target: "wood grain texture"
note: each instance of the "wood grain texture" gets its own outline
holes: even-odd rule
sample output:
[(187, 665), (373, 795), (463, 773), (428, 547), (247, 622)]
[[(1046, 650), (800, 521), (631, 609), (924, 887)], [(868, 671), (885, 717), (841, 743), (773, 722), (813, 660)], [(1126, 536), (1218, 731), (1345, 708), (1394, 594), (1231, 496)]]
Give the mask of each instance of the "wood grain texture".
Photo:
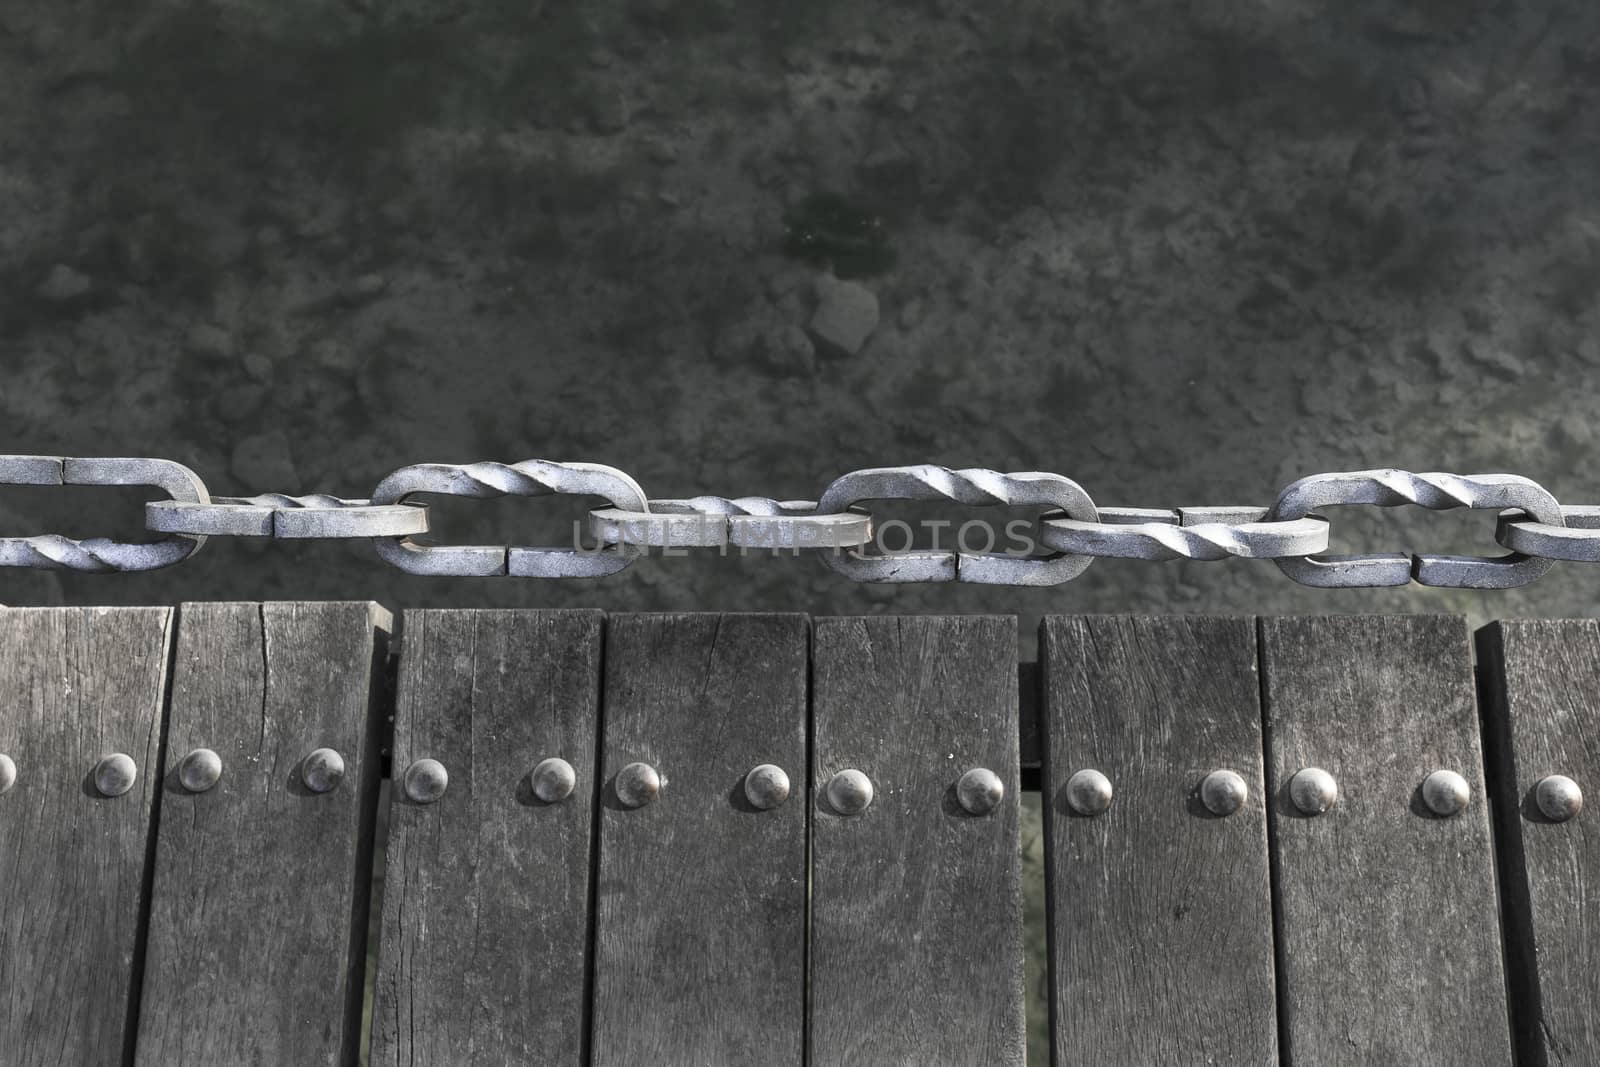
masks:
[[(1326, 1064), (1502, 1066), (1512, 1061), (1493, 861), (1469, 647), (1463, 618), (1416, 615), (1262, 619), (1261, 636), (1276, 900), (1283, 1055), (1298, 1067)], [(1300, 815), (1286, 793), (1291, 775), (1306, 766), (1320, 766), (1337, 778), (1337, 805), (1316, 818)], [(1428, 774), (1443, 767), (1460, 773), (1471, 786), (1472, 801), (1462, 814), (1436, 818), (1422, 803), (1419, 786)]]
[[(595, 610), (449, 610), (406, 611), (396, 716), (381, 946), (371, 1054), (371, 1064), (580, 1064), (583, 1058), (597, 719), (603, 614)], [(576, 790), (560, 802), (544, 804), (533, 795), (529, 771), (551, 756), (567, 760), (576, 771)], [(439, 760), (450, 776), (442, 798), (425, 805), (409, 800), (402, 785), (405, 769), (422, 757)]]
[[(804, 615), (613, 615), (607, 624), (603, 769), (607, 788), (600, 821), (592, 1062), (597, 1066), (642, 1064), (801, 1064), (805, 979), (807, 631)], [(637, 760), (655, 767), (663, 783), (656, 801), (635, 810), (623, 809), (609, 783), (620, 768)], [(766, 762), (783, 768), (791, 780), (790, 798), (772, 810), (757, 810), (746, 800), (742, 782), (747, 771)]]
[[(1054, 1054), (1056, 1063), (1140, 1067), (1156, 1064), (1272, 1064), (1277, 1062), (1273, 940), (1255, 626), (1250, 618), (1047, 617), (1040, 630), (1046, 680), (1044, 781)], [(1080, 816), (1066, 803), (1066, 781), (1085, 767), (1101, 770), (1114, 785), (1114, 803), (1095, 817)], [(1200, 800), (1200, 782), (1215, 769), (1233, 770), (1245, 780), (1250, 794), (1242, 808), (1226, 818), (1213, 815)]]
[[(185, 603), (180, 610), (145, 980), (136, 1062), (153, 1065), (244, 1063), (353, 1064), (357, 1052), (374, 816), (380, 768), (372, 703), (379, 694), (390, 613), (370, 602), (252, 603)], [(337, 789), (318, 796), (300, 778), (300, 761), (317, 747), (335, 748), (344, 758), (347, 773)], [(210, 791), (190, 794), (177, 779), (180, 760), (195, 747), (213, 748), (222, 759), (222, 777)]]
[[(1022, 1065), (1024, 1056), (1018, 780), (1017, 639), (1012, 616), (822, 618), (814, 621), (812, 803), (813, 832), (810, 1060), (813, 1065)], [(958, 804), (954, 787), (961, 774), (974, 767), (990, 768), (1006, 786), (1003, 803), (986, 817), (969, 816)], [(834, 814), (824, 794), (832, 774), (850, 768), (862, 770), (874, 783), (875, 799), (861, 815)]]
[[(0, 611), (0, 747), (16, 763), (16, 783), (0, 800), (0, 1048), (6, 1064), (121, 1064), (128, 1041), (152, 811), (157, 789), (160, 740), (173, 613), (171, 608), (10, 608)], [(91, 774), (99, 759), (115, 751), (132, 756), (139, 772), (132, 790), (118, 798), (100, 796)]]
[[(1600, 1063), (1600, 622), (1585, 620), (1511, 620), (1491, 625), (1477, 634), (1484, 696), (1483, 718), (1496, 820), (1518, 1062), (1526, 1067)], [(1539, 809), (1534, 794), (1539, 780), (1550, 774), (1564, 774), (1583, 788), (1588, 808), (1566, 823), (1550, 822)]]

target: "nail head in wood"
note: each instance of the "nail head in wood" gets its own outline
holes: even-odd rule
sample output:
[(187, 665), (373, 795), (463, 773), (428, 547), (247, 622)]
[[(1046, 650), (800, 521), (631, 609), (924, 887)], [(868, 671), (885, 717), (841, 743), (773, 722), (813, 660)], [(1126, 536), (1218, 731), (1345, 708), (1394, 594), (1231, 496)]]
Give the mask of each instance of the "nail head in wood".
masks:
[(617, 774), (614, 785), (618, 800), (627, 808), (634, 809), (651, 803), (659, 794), (661, 782), (657, 771), (647, 763), (635, 762), (623, 767)]
[(576, 773), (571, 764), (562, 758), (552, 757), (541, 761), (530, 774), (531, 789), (537, 799), (546, 804), (554, 804), (566, 799), (574, 792), (576, 785)]
[(222, 764), (219, 755), (213, 750), (206, 748), (196, 748), (189, 752), (180, 763), (178, 773), (180, 782), (185, 789), (193, 794), (207, 791), (214, 787), (220, 779), (222, 771)]
[(1071, 809), (1081, 815), (1094, 816), (1104, 813), (1111, 806), (1114, 796), (1112, 784), (1102, 772), (1094, 769), (1082, 769), (1073, 774), (1066, 783), (1066, 800)]
[(437, 759), (425, 758), (414, 761), (407, 769), (404, 776), (404, 788), (409, 799), (418, 804), (430, 804), (442, 797), (448, 786), (448, 771)]
[(1583, 807), (1582, 791), (1574, 780), (1564, 775), (1551, 775), (1540, 780), (1536, 787), (1536, 802), (1543, 815), (1554, 822), (1564, 822), (1578, 815)]
[(744, 786), (745, 795), (750, 804), (761, 810), (770, 810), (783, 804), (790, 794), (790, 782), (785, 770), (773, 764), (762, 764), (752, 769), (745, 777)]
[(1440, 769), (1429, 774), (1422, 784), (1422, 794), (1425, 805), (1436, 815), (1443, 817), (1453, 816), (1466, 809), (1470, 801), (1471, 791), (1464, 777), (1452, 770)]
[(1200, 789), (1201, 801), (1209, 812), (1220, 817), (1227, 817), (1241, 810), (1248, 797), (1248, 787), (1243, 777), (1234, 771), (1224, 769), (1211, 772), (1203, 779)]
[(1338, 788), (1334, 777), (1323, 768), (1309, 767), (1300, 770), (1292, 777), (1289, 784), (1290, 798), (1295, 807), (1304, 815), (1315, 816), (1326, 812), (1337, 802)]
[(839, 815), (850, 816), (861, 814), (871, 803), (874, 796), (874, 787), (867, 775), (856, 769), (845, 769), (833, 775), (825, 789), (829, 807)]
[(323, 794), (336, 789), (344, 777), (345, 765), (343, 758), (336, 750), (329, 748), (319, 748), (307, 756), (301, 767), (301, 778), (306, 787), (314, 793)]
[(125, 794), (132, 788), (137, 777), (137, 768), (133, 759), (124, 753), (114, 753), (101, 759), (95, 768), (94, 779), (97, 790), (105, 797), (117, 797)]
[(7, 792), (12, 788), (16, 780), (16, 770), (15, 763), (9, 755), (0, 754), (0, 794)]
[(994, 772), (986, 768), (973, 768), (964, 773), (957, 783), (956, 790), (959, 803), (970, 815), (981, 816), (991, 813), (1000, 803), (1004, 796), (1004, 785)]

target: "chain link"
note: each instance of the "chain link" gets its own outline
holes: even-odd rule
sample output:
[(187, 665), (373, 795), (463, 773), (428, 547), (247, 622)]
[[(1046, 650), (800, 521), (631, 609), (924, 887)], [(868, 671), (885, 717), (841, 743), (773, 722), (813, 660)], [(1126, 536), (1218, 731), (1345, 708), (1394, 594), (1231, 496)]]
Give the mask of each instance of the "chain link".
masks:
[(1517, 552), (1548, 559), (1585, 562), (1600, 562), (1600, 506), (1562, 506), (1560, 510), (1564, 525), (1532, 521), (1524, 511), (1503, 511), (1498, 518), (1496, 537), (1498, 543)]
[[(371, 494), (372, 505), (402, 504), (408, 496), (421, 492), (470, 497), (533, 496), (554, 494), (597, 495), (624, 510), (647, 511), (647, 500), (642, 489), (625, 473), (613, 467), (588, 463), (562, 463), (535, 459), (513, 464), (482, 462), (463, 465), (421, 464), (401, 468), (383, 479)], [(372, 541), (381, 558), (405, 572), (422, 575), (553, 577), (601, 577), (620, 571), (633, 563), (633, 556), (614, 548), (590, 552), (574, 548), (532, 548), (509, 546), (472, 546), (442, 547), (418, 545), (409, 536)]]
[(703, 496), (687, 499), (650, 500), (646, 511), (607, 509), (590, 512), (589, 532), (598, 542), (658, 548), (723, 547), (782, 550), (833, 549), (855, 548), (870, 543), (872, 537), (871, 516), (860, 510), (818, 515), (816, 501), (780, 501), (758, 497), (730, 498)]
[[(127, 543), (105, 538), (78, 540), (55, 534), (0, 538), (0, 566), (96, 572), (131, 572), (161, 569), (181, 562), (203, 546), (205, 537), (173, 533), (155, 542)], [(0, 484), (64, 486), (113, 485), (144, 485), (164, 490), (172, 500), (188, 503), (209, 503), (208, 493), (200, 478), (191, 469), (169, 460), (144, 458), (78, 458), (0, 455)]]
[(1130, 517), (1102, 509), (1099, 522), (1046, 518), (1041, 539), (1044, 544), (1061, 552), (1149, 560), (1185, 559), (1211, 561), (1231, 558), (1269, 558), (1320, 553), (1328, 547), (1328, 521), (1318, 517), (1273, 522), (1261, 521), (1268, 509), (1202, 508), (1158, 512), (1153, 509), (1119, 509)]
[[(929, 465), (861, 469), (837, 479), (822, 493), (817, 510), (832, 514), (866, 500), (945, 500), (971, 505), (1047, 505), (1075, 519), (1092, 522), (1099, 518), (1093, 501), (1077, 483), (1061, 475), (1041, 472), (1004, 473), (978, 468), (957, 470)], [(826, 565), (858, 582), (921, 582), (958, 581), (985, 584), (1036, 586), (1060, 584), (1080, 575), (1092, 561), (1092, 556), (1058, 554), (1041, 558), (1015, 558), (985, 552), (909, 551), (875, 557), (856, 551), (823, 555)]]
[[(1272, 559), (1294, 581), (1317, 587), (1399, 586), (1411, 583), (1456, 588), (1505, 588), (1533, 582), (1559, 560), (1600, 563), (1600, 506), (1565, 506), (1530, 479), (1502, 473), (1467, 476), (1386, 469), (1313, 475), (1287, 486), (1271, 507), (1099, 508), (1077, 482), (1059, 474), (915, 465), (854, 470), (829, 484), (816, 502), (759, 497), (652, 499), (623, 470), (598, 464), (527, 460), (517, 463), (415, 464), (390, 473), (365, 500), (319, 494), (212, 497), (192, 469), (164, 459), (0, 455), (0, 486), (148, 485), (169, 497), (145, 504), (145, 528), (165, 536), (145, 543), (45, 534), (0, 537), (0, 567), (106, 572), (155, 570), (186, 560), (211, 536), (367, 540), (385, 562), (416, 575), (551, 577), (601, 577), (622, 570), (652, 549), (763, 549), (810, 553), (852, 580), (870, 582), (965, 582), (1025, 586), (1057, 585), (1077, 577), (1097, 557), (1154, 560)], [(1331, 522), (1314, 511), (1340, 505), (1401, 506), (1498, 510), (1495, 540), (1511, 554), (1491, 557), (1408, 553), (1327, 555)], [(428, 505), (410, 498), (420, 493), (467, 497), (570, 495), (600, 497), (611, 504), (575, 521), (571, 546), (543, 547), (424, 544), (412, 539), (431, 530)], [(1035, 525), (1015, 518), (1004, 526), (1013, 546), (996, 553), (994, 525), (974, 520), (959, 527), (956, 550), (914, 548), (908, 523), (879, 523), (860, 505), (871, 500), (940, 501), (967, 506), (1047, 509)], [(974, 525), (984, 531), (984, 545), (975, 550), (966, 537)], [(886, 534), (903, 526), (905, 545), (895, 551)], [(585, 528), (593, 544), (579, 542)]]
[(354, 539), (403, 536), (428, 532), (428, 512), (424, 506), (413, 504), (373, 505), (370, 501), (344, 499), (327, 495), (292, 496), (271, 493), (248, 497), (214, 497), (210, 503), (179, 501), (157, 501), (146, 504), (146, 527), (152, 531), (210, 535), (274, 537), (280, 539)]
[[(1267, 517), (1278, 522), (1305, 517), (1313, 508), (1349, 504), (1364, 504), (1385, 507), (1412, 504), (1432, 510), (1520, 508), (1544, 524), (1560, 527), (1566, 524), (1558, 503), (1545, 489), (1529, 479), (1504, 473), (1465, 477), (1446, 473), (1415, 474), (1393, 469), (1314, 475), (1296, 481), (1283, 491)], [(1529, 583), (1546, 573), (1553, 561), (1516, 552), (1498, 557), (1467, 557), (1425, 554), (1381, 554), (1330, 556), (1310, 555), (1275, 559), (1278, 567), (1297, 582), (1317, 587), (1403, 586), (1413, 580), (1425, 585), (1458, 588), (1509, 588)]]

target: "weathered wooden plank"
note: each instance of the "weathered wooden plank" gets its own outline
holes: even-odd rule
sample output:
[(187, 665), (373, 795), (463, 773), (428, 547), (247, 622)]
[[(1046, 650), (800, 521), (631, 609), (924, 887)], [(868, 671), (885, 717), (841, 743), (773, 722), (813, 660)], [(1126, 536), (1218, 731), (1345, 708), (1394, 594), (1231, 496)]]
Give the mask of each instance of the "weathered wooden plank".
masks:
[[(804, 615), (613, 615), (606, 640), (603, 761), (606, 789), (600, 827), (593, 1034), (593, 1064), (801, 1064), (803, 1051), (806, 879), (806, 707), (807, 629)], [(759, 809), (746, 794), (746, 773), (763, 764), (776, 765), (789, 777), (791, 795), (773, 808)], [(636, 761), (655, 769), (661, 784), (656, 799), (632, 809), (626, 776), (618, 797), (617, 774)]]
[[(602, 612), (582, 610), (427, 610), (406, 612), (396, 715), (389, 832), (371, 1064), (478, 1063), (579, 1064), (583, 1056)], [(439, 761), (449, 776), (443, 796), (421, 804), (405, 789), (406, 770), (423, 758)], [(570, 794), (536, 793), (534, 769), (549, 759), (565, 760), (573, 771)]]
[[(358, 1046), (373, 826), (380, 769), (373, 705), (381, 693), (389, 612), (369, 602), (265, 603), (185, 603), (180, 610), (146, 965), (136, 1062), (153, 1065), (243, 1063), (352, 1063)], [(314, 793), (303, 776), (303, 760), (321, 747), (339, 752), (345, 768), (342, 780), (326, 793)], [(208, 790), (191, 792), (180, 777), (184, 756), (203, 747), (220, 756), (221, 778)]]
[[(1171, 617), (1047, 617), (1040, 630), (1046, 689), (1044, 784), (1055, 1063), (1145, 1066), (1154, 1063), (1271, 1064), (1277, 1059), (1273, 940), (1255, 628), (1251, 618)], [(1067, 781), (1084, 768), (1100, 771), (1114, 790), (1111, 807), (1098, 815), (1080, 814), (1068, 801)], [(1224, 810), (1219, 794), (1201, 791), (1207, 776), (1219, 771), (1237, 774), (1248, 790), (1241, 805), (1225, 816), (1209, 810), (1205, 796)]]
[[(1024, 1055), (1018, 783), (1017, 630), (1012, 616), (821, 618), (814, 623), (812, 797), (811, 1063), (823, 1067), (845, 1064), (1021, 1065)], [(1002, 802), (985, 816), (971, 815), (958, 801), (956, 785), (967, 770), (992, 770), (1005, 789)], [(852, 768), (868, 776), (875, 797), (860, 814), (842, 815), (828, 796), (833, 776)]]
[[(1479, 661), (1483, 684), (1485, 740), (1496, 824), (1518, 1063), (1527, 1067), (1600, 1062), (1600, 822), (1600, 622), (1585, 620), (1521, 620), (1496, 623), (1478, 632)], [(1588, 810), (1560, 822), (1551, 818), (1539, 806), (1537, 792), (1541, 780), (1555, 774), (1576, 782), (1588, 801)]]
[[(14, 784), (0, 795), (0, 1056), (7, 1064), (120, 1064), (130, 1041), (130, 993), (136, 997), (141, 909), (147, 874), (148, 839), (159, 771), (160, 740), (173, 613), (171, 608), (7, 608), (0, 615), (0, 747), (15, 767)], [(130, 791), (107, 798), (96, 789), (94, 769), (111, 752), (132, 756), (138, 773)]]
[[(1297, 1067), (1325, 1064), (1505, 1065), (1511, 1056), (1494, 872), (1469, 648), (1464, 619), (1446, 616), (1331, 616), (1260, 621), (1276, 902), (1282, 1052)], [(1425, 807), (1419, 785), (1440, 768), (1461, 774), (1471, 790), (1470, 804), (1458, 814), (1441, 818)], [(1289, 794), (1292, 775), (1307, 767), (1322, 767), (1337, 780), (1337, 800), (1321, 815), (1304, 815)]]

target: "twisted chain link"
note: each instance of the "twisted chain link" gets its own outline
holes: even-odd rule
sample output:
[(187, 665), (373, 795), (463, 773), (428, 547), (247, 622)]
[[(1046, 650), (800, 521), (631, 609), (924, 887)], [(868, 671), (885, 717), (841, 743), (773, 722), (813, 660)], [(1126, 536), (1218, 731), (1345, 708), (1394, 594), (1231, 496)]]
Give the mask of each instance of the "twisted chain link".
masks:
[[(97, 572), (154, 570), (182, 562), (213, 536), (370, 540), (380, 558), (411, 575), (601, 577), (621, 570), (656, 548), (662, 556), (690, 548), (811, 554), (852, 580), (870, 582), (963, 582), (1023, 586), (1057, 585), (1077, 577), (1097, 557), (1155, 560), (1270, 559), (1293, 580), (1316, 587), (1398, 586), (1410, 583), (1457, 588), (1506, 588), (1534, 581), (1558, 561), (1600, 562), (1600, 506), (1559, 504), (1539, 483), (1510, 474), (1414, 473), (1391, 469), (1320, 474), (1292, 482), (1269, 507), (1099, 508), (1078, 483), (1060, 474), (917, 465), (856, 470), (832, 481), (815, 502), (761, 497), (650, 499), (631, 477), (617, 468), (592, 463), (527, 460), (518, 463), (416, 464), (391, 472), (363, 499), (320, 494), (212, 497), (192, 469), (165, 459), (0, 455), (0, 486), (148, 485), (168, 495), (145, 505), (145, 527), (162, 538), (146, 542), (71, 538), (53, 533), (0, 537), (0, 566)], [(1456, 556), (1422, 553), (1327, 555), (1331, 522), (1315, 510), (1344, 505), (1390, 507), (1408, 504), (1431, 510), (1496, 509), (1496, 541), (1511, 552), (1497, 556)], [(553, 547), (438, 545), (413, 540), (430, 530), (429, 507), (417, 494), (469, 497), (568, 495), (599, 497), (610, 503), (575, 522), (571, 544)], [(1005, 523), (1006, 549), (998, 552), (994, 524), (972, 520), (958, 527), (955, 549), (937, 547), (938, 521), (934, 549), (912, 548), (912, 528), (905, 522), (878, 523), (861, 505), (872, 500), (937, 501), (972, 507), (1045, 509), (1035, 520), (1013, 517)], [(894, 527), (904, 527), (903, 546), (887, 543)], [(973, 528), (984, 534), (981, 546), (969, 543)]]

